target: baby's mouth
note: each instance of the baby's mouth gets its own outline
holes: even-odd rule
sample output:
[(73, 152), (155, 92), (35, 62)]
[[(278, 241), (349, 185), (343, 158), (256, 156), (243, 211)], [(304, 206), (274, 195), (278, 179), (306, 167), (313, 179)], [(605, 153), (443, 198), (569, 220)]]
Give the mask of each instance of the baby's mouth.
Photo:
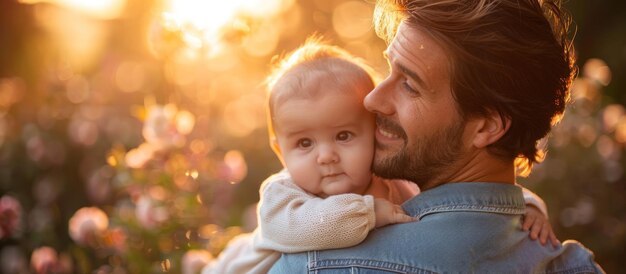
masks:
[(323, 175), (323, 177), (328, 177), (330, 178), (338, 176), (342, 174), (343, 173), (333, 173), (331, 174)]

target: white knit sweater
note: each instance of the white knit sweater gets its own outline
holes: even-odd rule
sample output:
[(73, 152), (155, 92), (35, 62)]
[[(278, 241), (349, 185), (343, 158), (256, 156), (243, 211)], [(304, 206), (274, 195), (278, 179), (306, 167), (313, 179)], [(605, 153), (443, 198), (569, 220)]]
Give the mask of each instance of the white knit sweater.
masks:
[[(374, 179), (365, 195), (351, 194), (334, 195), (324, 199), (308, 193), (295, 185), (287, 171), (284, 170), (265, 179), (260, 189), (260, 200), (257, 210), (258, 227), (251, 233), (241, 235), (232, 240), (218, 258), (203, 268), (202, 274), (216, 274), (267, 273), (283, 252), (288, 253), (349, 247), (360, 243), (375, 226), (374, 197), (384, 198), (398, 204), (420, 193), (415, 184), (405, 181)], [(536, 206), (545, 212), (545, 206), (540, 198), (524, 188), (526, 202)]]

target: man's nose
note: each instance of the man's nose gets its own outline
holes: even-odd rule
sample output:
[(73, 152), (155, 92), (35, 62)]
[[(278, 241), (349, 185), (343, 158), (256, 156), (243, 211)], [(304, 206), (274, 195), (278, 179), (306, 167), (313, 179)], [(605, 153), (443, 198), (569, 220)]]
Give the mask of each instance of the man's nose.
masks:
[(385, 115), (392, 115), (394, 111), (391, 105), (392, 95), (390, 91), (392, 87), (392, 79), (389, 77), (383, 81), (376, 86), (364, 99), (364, 105), (367, 110), (373, 113)]
[(336, 154), (336, 149), (331, 145), (323, 145), (318, 148), (318, 156), (317, 161), (319, 165), (336, 163), (339, 161), (339, 157), (337, 153)]

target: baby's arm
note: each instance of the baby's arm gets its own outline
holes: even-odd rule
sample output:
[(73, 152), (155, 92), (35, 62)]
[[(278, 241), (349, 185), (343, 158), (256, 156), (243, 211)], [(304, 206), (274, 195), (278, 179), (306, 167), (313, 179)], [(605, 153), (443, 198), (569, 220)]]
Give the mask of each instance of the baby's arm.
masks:
[(549, 239), (554, 246), (558, 246), (559, 242), (555, 235), (549, 222), (547, 208), (544, 201), (539, 196), (527, 189), (522, 187), (524, 197), (526, 204), (526, 212), (524, 215), (524, 221), (522, 227), (523, 231), (530, 231), (529, 236), (534, 240), (539, 239), (542, 245)]
[[(349, 247), (357, 244), (364, 240), (370, 230), (377, 226), (376, 219), (375, 204), (381, 204), (381, 208), (387, 215), (393, 208), (389, 210), (384, 202), (377, 201), (370, 195), (344, 194), (331, 196), (323, 199), (307, 193), (296, 186), (287, 172), (282, 172), (277, 175), (270, 177), (261, 188), (261, 200), (259, 204), (259, 226), (261, 233), (263, 246), (280, 252), (292, 252)], [(393, 220), (382, 220), (387, 223)]]

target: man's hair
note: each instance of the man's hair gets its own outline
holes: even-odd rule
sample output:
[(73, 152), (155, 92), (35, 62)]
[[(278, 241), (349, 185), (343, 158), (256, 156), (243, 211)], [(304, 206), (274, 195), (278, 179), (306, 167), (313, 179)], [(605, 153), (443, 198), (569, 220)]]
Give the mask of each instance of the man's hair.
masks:
[(375, 10), (375, 28), (378, 35), (389, 42), (395, 34), (400, 21), (427, 33), (449, 54), (451, 65), (451, 89), (462, 115), (469, 117), (485, 115), (495, 110), (503, 119), (510, 118), (511, 125), (503, 137), (489, 147), (490, 152), (508, 159), (514, 159), (520, 175), (529, 175), (533, 162), (540, 162), (543, 158), (543, 151), (537, 148), (537, 144), (561, 118), (569, 98), (571, 85), (576, 73), (574, 51), (569, 32), (570, 17), (560, 6), (559, 0), (378, 0)]
[[(318, 88), (327, 85), (336, 85), (347, 91), (352, 91), (354, 86), (364, 86), (364, 97), (373, 88), (378, 79), (377, 73), (361, 59), (354, 56), (339, 47), (330, 45), (321, 38), (313, 35), (300, 47), (283, 57), (276, 57), (273, 62), (273, 68), (266, 80), (267, 92), (267, 105), (268, 130), (271, 138), (275, 138), (275, 126), (273, 120), (276, 105), (293, 98), (314, 98), (327, 91), (323, 88)], [(325, 82), (319, 83), (320, 76), (324, 78)], [(317, 88), (312, 88), (315, 84)]]

